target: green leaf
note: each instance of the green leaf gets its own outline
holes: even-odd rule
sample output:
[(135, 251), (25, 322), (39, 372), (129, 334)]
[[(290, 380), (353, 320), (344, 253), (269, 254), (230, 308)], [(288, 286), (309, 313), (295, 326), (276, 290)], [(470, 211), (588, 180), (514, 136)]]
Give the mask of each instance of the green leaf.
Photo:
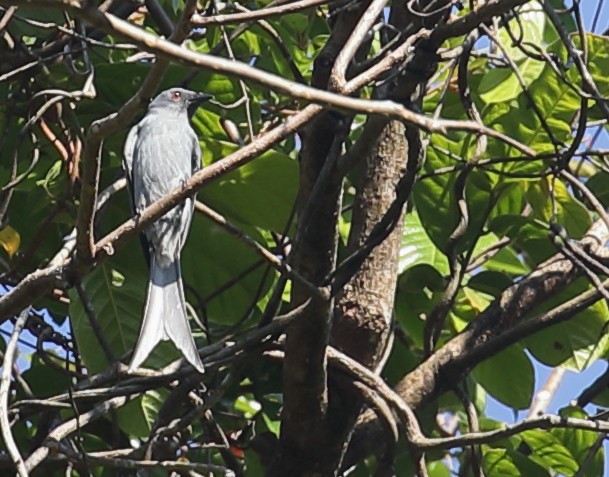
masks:
[(456, 332), (460, 332), (466, 327), (468, 323), (475, 319), (481, 312), (487, 308), (491, 301), (491, 296), (486, 295), (468, 287), (464, 287), (459, 293), (456, 300), (450, 315), (453, 326)]
[(442, 275), (446, 275), (450, 272), (446, 256), (436, 247), (427, 234), (416, 212), (412, 212), (405, 217), (403, 229), (402, 242), (400, 249), (399, 256), (398, 273), (402, 273), (405, 270), (420, 264), (428, 264), (438, 271)]
[(566, 186), (561, 181), (552, 181), (551, 186), (546, 179), (542, 179), (539, 183), (530, 185), (527, 192), (534, 213), (532, 216), (540, 219), (549, 223), (553, 221), (564, 226), (568, 235), (573, 238), (579, 239), (584, 235), (592, 224), (592, 220), (586, 207), (579, 201), (570, 194)]
[[(609, 336), (605, 332), (605, 325), (609, 319), (609, 311), (605, 301), (600, 301), (580, 312), (569, 320), (537, 333), (525, 339), (526, 347), (537, 360), (549, 366), (562, 365), (578, 371), (585, 369), (606, 353)], [(558, 297), (546, 303), (537, 313), (541, 313), (546, 309), (556, 306), (572, 297), (577, 296), (590, 287), (583, 280), (574, 283)]]
[(284, 154), (271, 150), (262, 155), (255, 160), (225, 175), (219, 180), (206, 187), (199, 193), (198, 198), (225, 216), (230, 220), (264, 229), (283, 232), (293, 207), (299, 184), (297, 163)]
[(502, 292), (513, 284), (512, 278), (506, 274), (496, 271), (483, 271), (473, 276), (467, 283), (467, 287), (487, 294), (497, 298)]
[[(587, 33), (586, 37), (588, 49), (588, 57), (587, 68), (602, 96), (606, 99), (609, 95), (609, 78), (607, 74), (609, 70), (609, 37), (602, 35), (598, 35)], [(577, 81), (577, 84), (581, 84), (581, 80), (579, 77), (579, 73), (575, 68), (571, 68), (568, 73), (568, 79)], [(575, 41), (576, 45), (581, 45), (581, 40), (579, 36), (575, 36)]]
[(539, 430), (527, 430), (520, 435), (532, 451), (530, 459), (547, 469), (569, 477), (573, 476), (578, 471), (579, 466), (570, 451), (562, 444), (560, 440), (551, 433)]
[[(83, 287), (105, 338), (115, 356), (120, 356), (133, 347), (139, 333), (148, 278), (143, 261), (142, 253), (137, 248), (137, 244), (133, 242), (126, 247), (121, 248), (115, 256), (103, 262), (83, 280)], [(108, 366), (103, 350), (76, 291), (72, 289), (70, 293), (70, 314), (79, 349), (84, 363), (92, 374), (99, 372)], [(116, 280), (117, 274), (125, 278), (121, 282)]]
[[(487, 104), (510, 101), (518, 96), (524, 90), (515, 72), (509, 66), (501, 69), (491, 69), (484, 75), (480, 83), (479, 88), (480, 98)], [(535, 60), (529, 57), (517, 63), (516, 66), (525, 86), (529, 85), (538, 78), (545, 66), (545, 62)]]
[(169, 395), (169, 391), (165, 389), (157, 389), (147, 391), (122, 407), (118, 409), (117, 413), (119, 425), (124, 432), (131, 436), (142, 438), (149, 436), (156, 418), (164, 402)]
[[(31, 367), (23, 373), (22, 377), (27, 383), (34, 395), (40, 398), (46, 398), (64, 392), (70, 384), (70, 379), (64, 374), (54, 368), (47, 365), (35, 354), (32, 354)], [(63, 368), (66, 367), (57, 359), (57, 365)]]
[[(528, 98), (522, 93), (509, 104), (504, 102), (491, 105), (482, 111), (485, 123), (506, 134), (533, 148), (538, 152), (555, 152), (555, 147), (552, 138), (559, 143), (563, 142), (568, 143), (572, 137), (570, 123), (581, 106), (581, 102), (577, 93), (547, 65), (529, 86), (530, 97), (535, 100), (536, 110), (531, 109)], [(606, 71), (609, 60), (607, 53), (607, 39), (593, 35), (588, 35), (589, 56), (588, 67), (593, 69), (601, 82), (602, 94), (607, 95), (607, 75), (601, 72)], [(516, 162), (506, 162), (500, 169), (514, 173), (532, 174), (541, 172), (545, 166), (542, 161), (528, 159)], [(520, 152), (496, 140), (489, 140), (488, 153), (491, 157), (520, 156)], [(572, 66), (566, 74), (572, 84), (581, 85), (582, 81), (576, 68)], [(566, 51), (562, 42), (558, 41), (551, 50), (566, 59)], [(537, 116), (538, 111), (541, 115), (541, 119)], [(528, 114), (522, 113), (529, 110)]]
[[(598, 432), (578, 429), (566, 428), (557, 428), (550, 431), (556, 438), (560, 440), (563, 444), (572, 454), (580, 467), (585, 466), (585, 469), (580, 469), (581, 475), (587, 475), (594, 476), (603, 474), (603, 456), (604, 452), (601, 445), (592, 458), (590, 454), (590, 450), (597, 442), (600, 436)], [(574, 407), (567, 407), (560, 410), (560, 417), (569, 417), (581, 419), (588, 419), (589, 416), (580, 408)]]
[[(530, 268), (518, 255), (516, 251), (509, 245), (504, 245), (487, 260), (482, 264), (482, 268), (488, 270), (499, 271), (508, 274), (519, 275), (523, 275), (529, 272)], [(495, 233), (488, 233), (480, 237), (474, 249), (473, 257), (492, 249), (501, 240)]]
[(484, 445), (483, 467), (484, 473), (487, 477), (502, 477), (515, 476), (519, 477), (523, 476), (530, 477), (549, 477), (549, 473), (541, 466), (537, 464), (527, 457), (518, 452), (509, 449), (497, 448), (491, 449)]
[(474, 368), (473, 374), (476, 379), (485, 389), (488, 393), (500, 402), (514, 409), (524, 409), (530, 406), (535, 384), (535, 375), (532, 363), (522, 348), (518, 345), (513, 345), (494, 356), (482, 362)]
[(439, 299), (445, 284), (443, 277), (438, 273), (436, 269), (426, 264), (420, 264), (407, 269), (399, 278), (395, 304), (396, 317), (407, 331), (409, 336), (419, 348), (423, 346), (423, 339), (424, 319), (431, 311)]
[[(590, 190), (593, 193), (594, 197), (598, 199), (605, 208), (609, 206), (609, 188), (606, 186), (609, 182), (609, 174), (601, 171), (597, 173), (588, 179), (585, 184)], [(589, 205), (590, 209), (593, 206)]]
[[(258, 299), (264, 297), (272, 283), (273, 273), (263, 282), (265, 266), (251, 267), (261, 259), (241, 241), (202, 215), (195, 214), (188, 240), (182, 253), (182, 272), (185, 282), (194, 293), (186, 295), (192, 298), (192, 303), (200, 302), (207, 319), (212, 322), (228, 324), (237, 322), (246, 314), (254, 313), (257, 308), (257, 293), (259, 293)], [(252, 238), (262, 243), (264, 239), (256, 229), (237, 223)], [(213, 299), (204, 299), (213, 294)], [(236, 276), (241, 278), (233, 283)], [(215, 294), (219, 290), (223, 291), (219, 294)], [(230, 282), (233, 286), (227, 287)]]
[(519, 468), (514, 463), (506, 449), (490, 449), (484, 453), (482, 464), (482, 466), (484, 473), (487, 477), (508, 477), (512, 476), (517, 477), (521, 477), (522, 475)]
[(260, 403), (254, 399), (241, 395), (235, 400), (234, 407), (235, 411), (240, 411), (246, 419), (250, 419), (254, 417), (262, 408)]
[[(543, 38), (547, 20), (543, 7), (538, 1), (531, 1), (516, 9), (519, 13), (518, 18), (513, 18), (508, 25), (512, 34), (518, 41), (533, 44), (539, 46), (543, 44)], [(497, 36), (499, 41), (505, 50), (507, 55), (514, 61), (520, 61), (528, 57), (525, 51), (513, 42), (512, 38), (505, 27), (499, 29)]]
[(431, 461), (427, 463), (427, 471), (429, 477), (450, 477), (451, 473), (444, 463), (443, 461)]
[(277, 437), (279, 437), (280, 428), (281, 422), (278, 420), (272, 420), (266, 413), (262, 413), (262, 416), (267, 429)]
[[(44, 8), (40, 6), (36, 7), (19, 7), (19, 16), (25, 18), (47, 24), (55, 23), (60, 25), (64, 22), (64, 18), (60, 10), (53, 8)], [(47, 30), (32, 23), (21, 21), (10, 21), (7, 28), (13, 36), (19, 38), (23, 36), (28, 37), (37, 37), (43, 35)]]
[(506, 215), (497, 217), (490, 222), (489, 229), (500, 236), (508, 236), (512, 241), (513, 246), (519, 250), (524, 256), (529, 264), (536, 265), (545, 260), (556, 253), (556, 248), (553, 243), (549, 240), (547, 228), (538, 221), (530, 217), (526, 217), (518, 215)]
[[(460, 214), (455, 198), (455, 185), (457, 174), (445, 174), (433, 175), (417, 182), (413, 190), (413, 196), (420, 220), (428, 235), (440, 250), (445, 250), (450, 236), (459, 222)], [(481, 170), (473, 170), (467, 177), (465, 192), (469, 220), (467, 230), (458, 244), (457, 249), (461, 251), (469, 248), (477, 237), (482, 224), (486, 221), (486, 216), (492, 209), (491, 205), (494, 198), (491, 193), (491, 181), (485, 172)], [(430, 146), (425, 165), (425, 171), (430, 173), (455, 164), (446, 156)], [(460, 155), (462, 146), (445, 138), (438, 137), (437, 141), (444, 149)]]
[[(226, 76), (214, 73), (212, 73), (203, 80), (201, 88), (203, 92), (214, 95), (213, 99), (222, 103), (234, 103), (242, 94), (237, 82)], [(209, 111), (204, 108), (199, 108), (196, 115), (203, 115)]]

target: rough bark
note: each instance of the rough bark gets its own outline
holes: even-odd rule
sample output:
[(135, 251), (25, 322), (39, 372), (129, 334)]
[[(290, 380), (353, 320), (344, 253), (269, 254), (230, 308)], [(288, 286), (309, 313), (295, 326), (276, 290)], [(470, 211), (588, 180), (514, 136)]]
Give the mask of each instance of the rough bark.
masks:
[[(395, 389), (406, 404), (415, 410), (420, 409), (448, 390), (465, 377), (475, 365), (503, 350), (522, 337), (514, 337), (510, 340), (503, 339), (504, 335), (530, 315), (539, 306), (562, 291), (583, 273), (570, 260), (560, 253), (541, 264), (525, 279), (507, 289), (463, 331), (437, 350), (426, 360), (405, 376), (397, 385)], [(360, 416), (352, 438), (346, 459), (347, 465), (360, 461), (363, 455), (384, 452), (384, 430), (373, 412), (367, 411)], [(605, 225), (599, 220), (582, 242), (589, 247), (590, 253), (594, 253), (605, 243), (608, 231)]]
[[(307, 476), (334, 475), (336, 467), (336, 455), (341, 453), (341, 449), (329, 449), (327, 413), (328, 403), (326, 361), (325, 349), (328, 343), (333, 301), (313, 300), (307, 308), (305, 315), (286, 331), (284, 374), (284, 402), (279, 452), (269, 471), (270, 476)], [(334, 113), (324, 113), (314, 120), (301, 132), (302, 146), (300, 157), (300, 185), (298, 203), (299, 222), (290, 261), (298, 271), (313, 284), (320, 284), (335, 267), (338, 241), (338, 219), (340, 212), (342, 193), (342, 175), (337, 173), (336, 166), (342, 143), (348, 132), (350, 118)], [(368, 3), (368, 1), (354, 9), (346, 10), (338, 16), (331, 37), (316, 60), (312, 84), (319, 88), (326, 88), (330, 72), (334, 61)], [(293, 306), (297, 306), (309, 299), (310, 294), (297, 284), (293, 284), (292, 295)]]
[[(334, 316), (332, 335), (332, 344), (340, 350), (372, 369), (379, 363), (388, 339), (392, 320), (395, 289), (397, 278), (397, 267), (401, 240), (402, 218), (384, 242), (377, 246), (355, 275), (339, 294)], [(363, 175), (354, 204), (348, 248), (349, 253), (355, 251), (363, 244), (373, 227), (384, 214), (396, 197), (396, 187), (406, 167), (407, 157), (407, 144), (403, 124), (398, 121), (391, 121), (385, 127), (378, 138), (375, 150), (365, 160)]]

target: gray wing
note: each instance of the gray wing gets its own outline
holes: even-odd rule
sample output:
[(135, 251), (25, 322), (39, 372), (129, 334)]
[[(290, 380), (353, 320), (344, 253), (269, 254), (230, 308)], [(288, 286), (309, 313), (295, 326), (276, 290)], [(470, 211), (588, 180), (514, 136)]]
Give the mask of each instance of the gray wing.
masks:
[[(132, 214), (136, 214), (139, 212), (135, 202), (133, 175), (133, 164), (136, 144), (138, 139), (139, 129), (139, 123), (130, 130), (127, 136), (123, 150), (123, 167), (126, 177), (129, 194), (129, 200)], [(147, 265), (150, 267), (150, 245), (144, 233), (140, 233), (139, 238)]]
[(202, 159), (201, 147), (199, 143), (198, 139), (196, 135), (194, 135), (194, 141), (192, 155), (192, 172), (193, 174), (203, 167), (201, 163)]
[[(185, 244), (190, 229), (193, 213), (194, 215), (194, 205), (196, 198), (196, 194), (191, 198), (187, 198), (184, 203), (181, 211), (182, 219), (181, 247)], [(192, 174), (196, 173), (201, 167), (201, 148), (197, 137), (193, 134), (194, 138), (192, 148), (192, 152), (191, 156), (192, 162)]]
[(136, 143), (138, 138), (139, 129), (139, 125), (135, 125), (130, 131), (127, 136), (123, 151), (123, 168), (125, 173), (130, 194), (129, 194), (131, 202), (132, 212), (136, 213), (136, 205), (134, 199), (133, 169), (133, 163)]

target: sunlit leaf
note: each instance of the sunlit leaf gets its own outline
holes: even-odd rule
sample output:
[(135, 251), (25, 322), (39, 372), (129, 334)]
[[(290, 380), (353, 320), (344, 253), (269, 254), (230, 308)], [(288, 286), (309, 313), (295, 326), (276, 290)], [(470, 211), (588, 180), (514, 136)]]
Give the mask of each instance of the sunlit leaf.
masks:
[(560, 474), (570, 477), (577, 472), (579, 465), (569, 450), (551, 433), (539, 430), (529, 430), (522, 433), (522, 436), (527, 445), (531, 448), (532, 453), (530, 456), (531, 460), (549, 470), (553, 470)]
[(13, 228), (9, 225), (7, 225), (0, 230), (0, 245), (7, 253), (11, 257), (17, 252), (20, 246), (21, 241), (20, 234)]

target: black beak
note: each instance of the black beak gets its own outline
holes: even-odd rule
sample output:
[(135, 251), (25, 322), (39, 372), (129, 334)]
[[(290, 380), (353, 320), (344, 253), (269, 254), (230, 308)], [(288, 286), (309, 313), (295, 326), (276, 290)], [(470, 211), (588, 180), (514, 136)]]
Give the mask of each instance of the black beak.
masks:
[(213, 98), (213, 95), (204, 93), (197, 93), (191, 97), (189, 101), (189, 106), (197, 106)]
[(213, 98), (213, 95), (208, 94), (204, 93), (196, 93), (188, 99), (188, 103), (187, 107), (188, 113), (190, 118), (192, 118), (199, 106), (204, 102), (209, 100)]

